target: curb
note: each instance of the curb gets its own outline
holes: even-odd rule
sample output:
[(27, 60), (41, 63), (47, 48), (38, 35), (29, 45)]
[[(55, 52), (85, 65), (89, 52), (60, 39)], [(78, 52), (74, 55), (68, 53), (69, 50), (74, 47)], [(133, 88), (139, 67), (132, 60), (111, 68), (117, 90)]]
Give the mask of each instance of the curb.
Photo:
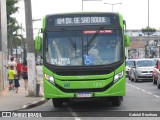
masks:
[(23, 105), (22, 109), (27, 109), (35, 107), (42, 104), (46, 103), (49, 99), (42, 98), (42, 99), (38, 101), (34, 101), (34, 102)]

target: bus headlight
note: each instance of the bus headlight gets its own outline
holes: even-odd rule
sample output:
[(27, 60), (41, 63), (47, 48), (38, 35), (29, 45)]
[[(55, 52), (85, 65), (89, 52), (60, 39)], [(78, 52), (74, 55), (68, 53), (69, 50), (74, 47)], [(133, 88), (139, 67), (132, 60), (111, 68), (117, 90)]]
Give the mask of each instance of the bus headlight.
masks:
[(52, 76), (45, 74), (45, 79), (54, 84), (55, 84), (55, 80), (54, 80), (53, 76)]
[(123, 77), (124, 72), (122, 70), (121, 72), (115, 75), (114, 78), (114, 83), (119, 80), (119, 79)]

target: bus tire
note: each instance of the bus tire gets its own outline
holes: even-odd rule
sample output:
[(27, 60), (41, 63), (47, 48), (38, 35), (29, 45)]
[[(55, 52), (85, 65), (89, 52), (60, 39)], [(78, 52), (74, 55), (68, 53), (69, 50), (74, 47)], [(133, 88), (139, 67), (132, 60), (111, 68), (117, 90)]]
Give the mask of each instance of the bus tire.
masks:
[(52, 98), (52, 102), (54, 107), (57, 108), (58, 107), (62, 107), (63, 105), (63, 100), (61, 99), (56, 98)]
[(113, 97), (112, 100), (112, 105), (115, 106), (120, 106), (121, 104), (121, 102), (122, 98), (120, 97)]

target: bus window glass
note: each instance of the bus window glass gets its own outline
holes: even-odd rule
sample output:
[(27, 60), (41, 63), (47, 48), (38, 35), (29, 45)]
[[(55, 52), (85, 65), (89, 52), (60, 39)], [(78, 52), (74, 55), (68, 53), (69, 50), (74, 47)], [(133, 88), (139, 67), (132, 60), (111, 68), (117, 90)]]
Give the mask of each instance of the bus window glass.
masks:
[(77, 31), (73, 31), (71, 32), (48, 32), (48, 50), (46, 54), (47, 56), (47, 62), (48, 62), (55, 65), (65, 65), (63, 66), (72, 65), (81, 65), (82, 61), (82, 49), (81, 51), (82, 46), (82, 42), (80, 36)]
[[(88, 57), (88, 59), (90, 59), (90, 63), (89, 60), (84, 64), (88, 65), (99, 65), (110, 64), (116, 62), (117, 62), (121, 59), (122, 55), (122, 41), (120, 36), (120, 32), (117, 30), (112, 31), (110, 32), (100, 32), (90, 44), (88, 46), (87, 44), (92, 37), (93, 36), (92, 34), (88, 34), (84, 35), (84, 42), (87, 46), (84, 49), (84, 55)], [(85, 61), (85, 58), (84, 59)]]
[(100, 30), (98, 34), (93, 30), (92, 32), (82, 31), (72, 31), (48, 32), (47, 35), (47, 43), (48, 48), (46, 52), (46, 61), (51, 64), (61, 66), (80, 66), (85, 65), (83, 66), (90, 65), (101, 65), (112, 64), (112, 63), (120, 61), (122, 58), (123, 49), (122, 45), (121, 32), (120, 30), (109, 30), (112, 32), (105, 32), (104, 30)]

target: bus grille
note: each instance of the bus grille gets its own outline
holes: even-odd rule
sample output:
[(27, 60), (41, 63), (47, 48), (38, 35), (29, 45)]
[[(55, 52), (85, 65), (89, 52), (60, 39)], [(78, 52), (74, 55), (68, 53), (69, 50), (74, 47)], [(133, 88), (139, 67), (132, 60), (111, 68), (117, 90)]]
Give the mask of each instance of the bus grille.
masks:
[(80, 71), (82, 70), (76, 71), (77, 70), (73, 70), (69, 71), (60, 71), (56, 72), (57, 75), (70, 76), (74, 75), (72, 76), (82, 75), (101, 75), (108, 74), (112, 72), (111, 70), (94, 70), (90, 71), (88, 70), (84, 71), (86, 70)]

